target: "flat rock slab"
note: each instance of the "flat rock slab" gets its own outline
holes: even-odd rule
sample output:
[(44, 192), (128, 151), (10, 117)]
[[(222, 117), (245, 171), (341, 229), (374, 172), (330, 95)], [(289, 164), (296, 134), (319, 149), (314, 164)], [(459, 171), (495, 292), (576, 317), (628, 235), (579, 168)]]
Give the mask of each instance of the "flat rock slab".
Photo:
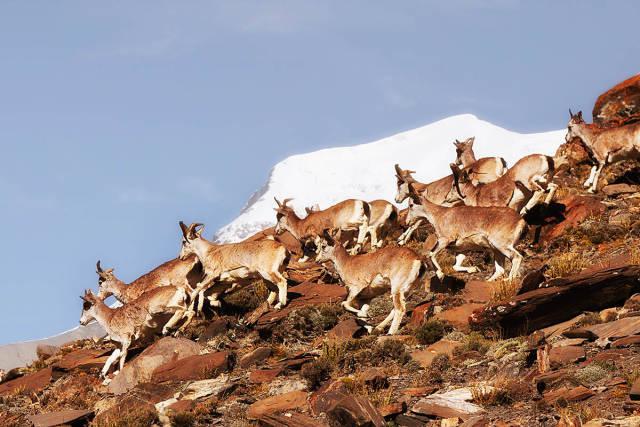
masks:
[(414, 351), (410, 354), (413, 360), (420, 364), (422, 367), (426, 368), (430, 366), (437, 355), (441, 354), (445, 354), (449, 356), (452, 356), (455, 349), (463, 345), (463, 343), (457, 341), (441, 340), (433, 344), (429, 345), (426, 349)]
[(640, 334), (640, 316), (635, 317), (627, 317), (614, 321), (595, 325), (587, 326), (584, 328), (595, 334), (599, 339), (605, 339), (614, 340), (628, 336)]
[(258, 419), (266, 415), (295, 409), (302, 410), (307, 407), (307, 392), (303, 391), (294, 391), (266, 398), (258, 401), (249, 406), (247, 410), (247, 416), (252, 419)]
[(410, 324), (414, 326), (418, 326), (425, 322), (429, 313), (432, 311), (433, 302), (429, 301), (430, 302), (425, 302), (418, 305), (413, 309), (411, 313)]
[(554, 349), (556, 347), (577, 346), (581, 346), (587, 340), (584, 338), (566, 338), (568, 339), (564, 339), (554, 342), (553, 345)]
[(552, 404), (563, 400), (567, 402), (575, 402), (585, 400), (595, 395), (593, 391), (583, 386), (577, 386), (579, 387), (569, 388), (563, 387), (549, 392), (544, 395), (544, 399), (547, 403)]
[(634, 335), (618, 339), (614, 341), (611, 345), (612, 348), (619, 348), (628, 347), (636, 345), (640, 345), (640, 335)]
[(441, 418), (451, 418), (458, 417), (465, 420), (472, 416), (484, 413), (484, 409), (478, 405), (471, 403), (472, 397), (470, 390), (465, 388), (443, 393), (433, 394), (424, 398), (419, 401), (411, 408), (411, 412), (429, 416), (433, 416)]
[(384, 419), (377, 409), (372, 405), (370, 401), (360, 396), (355, 396), (349, 393), (345, 385), (339, 381), (335, 381), (326, 384), (317, 391), (311, 396), (310, 403), (313, 414), (317, 416), (323, 413), (325, 414), (331, 425), (348, 426), (384, 427), (385, 423)]
[(295, 412), (279, 415), (268, 414), (260, 417), (258, 421), (260, 426), (273, 427), (312, 427), (310, 426), (319, 427), (328, 427), (328, 425), (322, 421), (311, 418), (309, 416)]
[(259, 328), (264, 328), (272, 325), (287, 317), (292, 311), (306, 306), (340, 302), (345, 299), (347, 291), (345, 287), (337, 285), (332, 285), (306, 282), (288, 289), (290, 301), (287, 306), (280, 310), (272, 310), (260, 316), (255, 324)]
[(468, 302), (479, 303), (484, 303), (488, 302), (492, 299), (494, 291), (493, 286), (490, 282), (482, 281), (470, 281), (466, 283), (465, 287), (462, 292), (462, 296), (464, 300)]
[(365, 331), (363, 327), (359, 324), (357, 320), (353, 318), (351, 318), (341, 321), (328, 332), (326, 336), (327, 339), (337, 341), (345, 341), (356, 337), (361, 335)]
[(469, 330), (469, 320), (471, 315), (477, 310), (482, 308), (486, 305), (482, 303), (466, 303), (461, 305), (436, 314), (433, 318), (440, 320), (445, 321), (462, 330)]
[(564, 346), (562, 347), (555, 347), (550, 350), (549, 355), (549, 361), (552, 368), (558, 368), (570, 363), (575, 363), (586, 359), (586, 353), (583, 347), (577, 346)]
[(80, 349), (64, 355), (61, 360), (54, 364), (55, 368), (65, 371), (69, 371), (73, 369), (77, 369), (88, 370), (94, 368), (102, 368), (108, 357), (108, 354), (114, 350), (92, 349)]
[(130, 390), (140, 383), (148, 382), (157, 368), (165, 364), (183, 359), (189, 356), (198, 355), (204, 348), (193, 341), (183, 338), (164, 337), (150, 346), (146, 349), (132, 361), (128, 362), (120, 373), (114, 377), (108, 387), (110, 393), (118, 395), (123, 394)]
[(272, 353), (272, 349), (269, 347), (259, 347), (254, 350), (246, 354), (240, 359), (239, 366), (244, 369), (261, 362), (268, 358)]
[(602, 188), (602, 192), (608, 196), (612, 197), (618, 195), (636, 193), (640, 187), (636, 185), (632, 185), (624, 183), (614, 184), (608, 185)]
[(385, 418), (403, 413), (407, 410), (407, 404), (404, 402), (394, 402), (382, 406), (377, 408), (381, 415)]
[(20, 377), (2, 384), (0, 384), (0, 395), (4, 395), (14, 393), (18, 391), (36, 393), (41, 391), (51, 382), (53, 374), (53, 368), (49, 367), (36, 372)]
[(64, 410), (64, 411), (49, 413), (45, 413), (36, 415), (28, 416), (28, 418), (34, 425), (34, 427), (50, 427), (68, 425), (75, 422), (89, 419), (93, 415), (93, 411), (81, 410)]
[(636, 380), (632, 386), (629, 394), (631, 400), (640, 400), (640, 379), (636, 379)]
[(274, 380), (283, 370), (282, 368), (273, 368), (275, 369), (270, 369), (254, 370), (249, 373), (249, 382), (253, 384), (257, 384), (268, 383)]
[(215, 377), (229, 368), (229, 352), (216, 352), (206, 354), (189, 356), (185, 358), (162, 365), (155, 370), (152, 375), (151, 381), (159, 383), (169, 381), (177, 381), (202, 380)]

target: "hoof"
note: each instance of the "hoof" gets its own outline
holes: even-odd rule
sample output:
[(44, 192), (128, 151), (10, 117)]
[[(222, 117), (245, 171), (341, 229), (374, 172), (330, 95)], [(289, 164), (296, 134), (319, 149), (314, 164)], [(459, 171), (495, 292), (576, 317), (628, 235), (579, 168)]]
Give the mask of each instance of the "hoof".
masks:
[(273, 306), (274, 311), (275, 310), (279, 310), (282, 309), (283, 306), (284, 305), (279, 302)]
[(443, 272), (439, 270), (436, 273), (436, 277), (437, 275), (438, 279), (442, 280), (444, 277), (445, 276)]
[(481, 270), (478, 267), (474, 266), (469, 268), (468, 273), (477, 273)]
[(370, 335), (371, 334), (372, 334), (374, 330), (373, 326), (369, 325), (365, 325), (364, 327)]

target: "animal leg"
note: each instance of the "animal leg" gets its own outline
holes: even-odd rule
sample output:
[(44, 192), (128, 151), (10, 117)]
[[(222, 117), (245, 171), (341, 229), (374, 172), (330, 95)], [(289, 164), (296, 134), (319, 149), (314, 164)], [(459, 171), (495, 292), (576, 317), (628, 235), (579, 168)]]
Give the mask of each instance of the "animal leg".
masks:
[(359, 313), (359, 310), (354, 308), (352, 305), (353, 302), (361, 290), (355, 287), (351, 287), (353, 288), (349, 288), (349, 293), (346, 300), (341, 304), (345, 310), (354, 313)]
[(467, 256), (463, 254), (460, 254), (456, 255), (456, 261), (453, 267), (454, 271), (460, 272), (475, 273), (479, 271), (479, 269), (475, 266), (466, 267), (462, 265), (463, 262), (466, 257)]
[(430, 258), (432, 262), (436, 268), (436, 273), (437, 277), (441, 280), (445, 277), (441, 267), (438, 262), (436, 258), (439, 253), (446, 248), (449, 242), (443, 239), (438, 239), (436, 246), (434, 250), (430, 252)]
[(121, 354), (119, 362), (119, 371), (123, 370), (127, 355), (128, 349), (131, 343), (130, 338), (122, 343), (122, 347)]
[(595, 177), (595, 174), (598, 166), (597, 165), (593, 165), (591, 169), (590, 174), (588, 178), (584, 183), (583, 186), (586, 187), (590, 187), (592, 184)]
[(600, 163), (602, 164), (599, 164), (597, 169), (591, 186), (588, 192), (593, 193), (597, 192), (597, 187), (600, 174), (605, 165), (605, 163)]
[(396, 312), (395, 308), (392, 308), (388, 316), (379, 324), (374, 328), (378, 331), (383, 331), (390, 322), (394, 319)]
[(494, 274), (487, 281), (494, 281), (503, 275), (505, 271), (504, 269), (504, 265), (506, 258), (504, 254), (498, 250), (494, 250), (494, 254), (495, 270)]
[(518, 276), (520, 267), (523, 257), (512, 245), (509, 249), (511, 252), (511, 267), (509, 275), (509, 279), (511, 280)]
[(369, 227), (368, 232), (370, 236), (371, 240), (371, 246), (372, 250), (378, 247), (379, 242), (378, 241), (377, 232), (377, 228), (375, 227)]
[(366, 222), (359, 225), (358, 229), (358, 233), (357, 240), (356, 244), (352, 250), (352, 255), (357, 254), (361, 251), (363, 245), (367, 234), (368, 228), (369, 230), (368, 222)]
[(102, 368), (100, 376), (103, 378), (106, 378), (110, 369), (111, 365), (117, 361), (120, 356), (121, 352), (120, 348), (116, 348), (109, 357)]
[(548, 190), (549, 190), (544, 202), (546, 205), (550, 204), (553, 199), (558, 188), (558, 185), (553, 183), (549, 183), (548, 186)]
[(270, 306), (274, 303), (277, 296), (277, 293), (274, 291), (270, 291), (268, 298), (267, 297), (267, 302)]
[(391, 326), (388, 332), (388, 335), (395, 335), (398, 331), (403, 317), (406, 312), (406, 304), (404, 294), (405, 293), (401, 292), (400, 293), (393, 295), (393, 299), (395, 314), (392, 321)]
[(525, 206), (521, 209), (520, 214), (521, 215), (523, 215), (530, 211), (533, 207), (537, 205), (544, 194), (544, 190), (536, 190)]
[(191, 322), (195, 314), (195, 312), (191, 310), (187, 310), (184, 314), (183, 312), (183, 317), (186, 317), (187, 319), (178, 329), (174, 334), (174, 336), (177, 336), (187, 328)]
[(273, 307), (277, 310), (287, 305), (287, 299), (287, 281), (285, 277), (278, 271), (269, 274), (270, 279), (268, 279), (278, 287), (278, 303)]
[(401, 245), (405, 245), (408, 241), (415, 230), (421, 225), (422, 221), (422, 219), (420, 219), (413, 223), (404, 233), (403, 231), (402, 235), (398, 238), (398, 244)]
[(162, 330), (162, 335), (167, 335), (172, 328), (177, 324), (177, 322), (183, 318), (185, 314), (185, 310), (177, 310), (170, 319), (164, 326)]

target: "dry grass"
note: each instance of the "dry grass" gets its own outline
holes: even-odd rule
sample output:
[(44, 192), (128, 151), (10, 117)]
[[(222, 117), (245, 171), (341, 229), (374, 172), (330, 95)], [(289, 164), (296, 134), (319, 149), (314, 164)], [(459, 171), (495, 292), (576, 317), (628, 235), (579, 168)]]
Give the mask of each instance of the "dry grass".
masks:
[(520, 289), (520, 281), (515, 279), (504, 279), (496, 281), (493, 285), (492, 302), (498, 302), (508, 300), (516, 296)]
[(633, 265), (640, 265), (640, 249), (637, 245), (632, 245), (630, 250), (629, 259), (629, 263)]
[(348, 390), (352, 393), (365, 398), (371, 402), (376, 407), (387, 405), (391, 403), (394, 389), (391, 387), (384, 389), (375, 389), (367, 385), (360, 374), (356, 374), (355, 377), (343, 378), (341, 380), (346, 386)]
[(581, 254), (574, 252), (567, 252), (550, 259), (548, 262), (548, 269), (546, 273), (549, 278), (555, 278), (564, 277), (571, 274), (577, 273), (587, 266), (588, 263)]
[(531, 395), (530, 385), (517, 379), (507, 377), (502, 375), (495, 378), (489, 385), (481, 384), (472, 385), (470, 389), (473, 400), (476, 403), (485, 406), (510, 405), (515, 402), (524, 400)]

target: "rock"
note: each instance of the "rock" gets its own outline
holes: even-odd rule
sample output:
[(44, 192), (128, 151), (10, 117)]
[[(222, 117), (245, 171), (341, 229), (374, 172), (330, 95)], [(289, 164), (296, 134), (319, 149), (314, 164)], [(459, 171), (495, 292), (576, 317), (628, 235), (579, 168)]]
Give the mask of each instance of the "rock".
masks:
[(434, 318), (439, 320), (446, 321), (458, 329), (465, 331), (469, 331), (469, 319), (473, 312), (484, 307), (484, 303), (464, 303), (462, 305), (448, 309), (435, 315)]
[(89, 418), (93, 415), (93, 411), (68, 409), (62, 411), (28, 416), (28, 419), (33, 423), (34, 427), (52, 427), (56, 426), (69, 425), (83, 421), (88, 422)]
[(606, 211), (606, 206), (596, 198), (591, 196), (579, 196), (571, 195), (557, 202), (565, 206), (563, 214), (564, 218), (562, 222), (545, 227), (542, 232), (541, 239), (542, 243), (549, 243), (566, 232), (571, 228), (575, 227), (590, 217), (598, 216)]
[(231, 391), (236, 386), (235, 383), (229, 381), (228, 375), (224, 374), (219, 377), (214, 379), (209, 379), (191, 382), (188, 386), (181, 391), (179, 397), (184, 400), (195, 400), (211, 396), (219, 397)]
[(630, 336), (618, 339), (611, 343), (611, 347), (614, 348), (620, 348), (632, 346), (636, 345), (640, 345), (640, 335), (633, 335), (631, 336)]
[(526, 274), (522, 280), (518, 294), (520, 294), (531, 291), (536, 289), (546, 280), (544, 274), (545, 269), (544, 267), (532, 271)]
[(359, 324), (357, 320), (353, 318), (351, 318), (341, 321), (335, 326), (327, 333), (326, 338), (330, 340), (343, 341), (351, 339), (360, 336), (364, 333), (365, 329)]
[(567, 338), (572, 339), (577, 339), (581, 338), (589, 341), (593, 341), (597, 339), (597, 337), (594, 333), (587, 329), (581, 327), (579, 328), (571, 329), (563, 332), (562, 335)]
[(389, 417), (403, 413), (407, 410), (407, 406), (405, 402), (394, 402), (377, 408), (380, 414), (385, 418)]
[(470, 402), (473, 398), (469, 388), (462, 388), (443, 393), (437, 393), (426, 397), (417, 402), (411, 409), (412, 412), (424, 415), (446, 418), (458, 417), (465, 420), (472, 416), (483, 413), (484, 409), (478, 405)]
[(573, 402), (585, 400), (595, 395), (593, 391), (583, 386), (578, 386), (573, 388), (569, 389), (565, 387), (560, 387), (562, 388), (544, 394), (544, 400), (550, 404), (554, 404), (559, 401)]
[(418, 326), (425, 322), (428, 317), (430, 312), (431, 312), (433, 303), (431, 301), (422, 303), (415, 307), (411, 313), (410, 324), (414, 326)]
[(274, 427), (308, 427), (312, 426), (325, 427), (328, 425), (320, 420), (313, 419), (303, 414), (293, 412), (282, 415), (277, 415), (269, 414), (261, 416), (258, 420), (259, 426)]
[(433, 344), (429, 345), (426, 349), (413, 351), (410, 354), (413, 360), (419, 364), (424, 368), (428, 368), (438, 354), (444, 354), (452, 356), (455, 349), (464, 345), (460, 342), (443, 339)]
[(581, 346), (586, 340), (585, 338), (566, 338), (568, 339), (564, 339), (554, 342), (553, 345), (554, 349), (556, 347)]
[(466, 301), (472, 303), (485, 303), (491, 300), (493, 296), (493, 286), (490, 282), (473, 280), (466, 283), (465, 287), (462, 292), (462, 298)]
[(361, 374), (361, 378), (365, 384), (376, 390), (387, 387), (388, 383), (387, 376), (381, 368), (368, 368)]
[(439, 389), (434, 386), (426, 386), (424, 387), (414, 387), (406, 388), (402, 390), (403, 395), (410, 397), (420, 397), (432, 394)]
[(306, 282), (288, 289), (290, 301), (287, 306), (280, 310), (272, 310), (259, 317), (256, 323), (257, 329), (267, 329), (274, 326), (278, 322), (288, 316), (291, 312), (303, 307), (308, 306), (340, 302), (346, 297), (346, 288), (338, 285), (330, 285)]
[(195, 406), (195, 402), (192, 400), (179, 400), (174, 403), (168, 406), (167, 409), (176, 413), (183, 412), (191, 411)]
[(230, 324), (229, 320), (223, 316), (222, 318), (218, 318), (209, 323), (209, 324), (199, 338), (201, 342), (205, 342), (210, 340), (215, 337), (226, 333), (229, 328)]
[(585, 427), (640, 427), (640, 416), (633, 416), (625, 418), (605, 419), (594, 419), (589, 421), (582, 426)]
[(112, 353), (112, 350), (81, 349), (65, 354), (62, 359), (54, 364), (54, 367), (59, 370), (68, 371), (75, 369), (87, 370), (94, 369), (101, 369), (104, 365), (108, 358), (108, 354)]
[(623, 308), (628, 310), (631, 311), (639, 311), (640, 309), (640, 294), (634, 294), (625, 301)]
[[(595, 311), (622, 304), (627, 298), (640, 290), (640, 281), (635, 280), (640, 274), (640, 266), (628, 266), (620, 268), (601, 269), (594, 272), (580, 273), (563, 278), (553, 279), (543, 284), (541, 288), (519, 295), (509, 300), (490, 305), (473, 313), (470, 319), (472, 328), (480, 329), (489, 328), (501, 328), (505, 338), (516, 336), (559, 323), (569, 319), (584, 311)], [(588, 328), (593, 331), (596, 326), (604, 327), (598, 325)]]
[(399, 414), (394, 420), (395, 424), (402, 427), (423, 427), (433, 420), (427, 417), (414, 414)]
[(640, 400), (640, 379), (636, 379), (636, 380), (632, 386), (629, 393), (631, 401), (632, 400)]
[(0, 396), (18, 392), (33, 393), (37, 393), (43, 390), (51, 381), (53, 377), (53, 369), (49, 367), (33, 373), (25, 375), (16, 379), (0, 384)]
[(239, 366), (244, 369), (261, 362), (268, 358), (272, 353), (272, 349), (269, 347), (259, 347), (245, 355), (240, 359)]
[(108, 387), (108, 391), (113, 394), (119, 395), (125, 393), (133, 388), (139, 383), (148, 382), (151, 378), (153, 373), (158, 367), (170, 362), (181, 360), (189, 356), (197, 355), (202, 351), (202, 347), (198, 344), (190, 340), (183, 338), (164, 337), (147, 348), (133, 360), (127, 363), (122, 371), (114, 377)]
[(640, 334), (640, 316), (636, 317), (627, 317), (611, 322), (588, 326), (584, 329), (591, 331), (599, 339), (603, 339), (614, 340), (632, 335)]
[(635, 193), (639, 191), (640, 187), (636, 185), (632, 185), (624, 183), (614, 184), (607, 185), (602, 188), (602, 192), (608, 196), (613, 197), (618, 195)]
[(616, 127), (631, 123), (640, 120), (640, 75), (636, 75), (618, 84), (600, 95), (597, 99), (592, 112), (594, 124), (600, 127)]
[(249, 375), (249, 382), (255, 384), (268, 383), (274, 380), (283, 370), (282, 368), (276, 368), (272, 369), (255, 370), (250, 372)]
[(311, 355), (304, 351), (286, 358), (279, 360), (274, 367), (278, 367), (283, 369), (298, 370), (306, 363), (315, 359), (315, 357)]
[(268, 394), (271, 396), (282, 394), (294, 391), (300, 391), (307, 390), (307, 385), (304, 380), (300, 379), (283, 377), (276, 380), (270, 384)]
[(475, 416), (468, 419), (459, 426), (462, 427), (485, 427), (489, 426), (489, 422), (485, 416)]
[(455, 427), (459, 425), (462, 422), (460, 418), (456, 417), (452, 417), (454, 418), (450, 418), (442, 419), (440, 425), (442, 427)]
[(206, 354), (189, 356), (176, 361), (166, 363), (156, 368), (152, 375), (151, 381), (158, 383), (168, 381), (176, 381), (199, 380), (215, 377), (229, 368), (229, 352), (216, 352)]
[(550, 339), (557, 336), (563, 335), (565, 331), (575, 327), (575, 326), (585, 318), (585, 314), (580, 314), (566, 321), (552, 325), (540, 330), (544, 334), (547, 339)]
[(561, 370), (546, 372), (535, 376), (533, 380), (536, 385), (538, 392), (542, 394), (546, 390), (552, 388), (555, 384), (567, 378), (569, 374), (567, 369), (559, 369)]
[(293, 391), (291, 392), (266, 398), (258, 401), (249, 406), (247, 410), (247, 416), (251, 419), (258, 419), (265, 415), (271, 414), (294, 409), (304, 410), (307, 406), (307, 393), (303, 391)]
[(614, 349), (602, 351), (594, 355), (594, 357), (590, 360), (593, 362), (597, 362), (612, 361), (619, 360), (625, 357), (630, 355), (629, 349)]
[(556, 369), (561, 367), (569, 363), (575, 363), (586, 359), (586, 355), (585, 351), (583, 347), (575, 346), (566, 346), (562, 347), (553, 347), (549, 354), (549, 361), (552, 369)]
[(60, 350), (60, 347), (52, 345), (44, 344), (38, 344), (37, 348), (36, 349), (36, 354), (39, 359), (44, 360), (45, 360), (54, 355)]
[(311, 396), (310, 403), (312, 411), (316, 416), (325, 413), (328, 419), (333, 425), (356, 426), (385, 426), (384, 419), (375, 407), (367, 400), (361, 397), (351, 395), (347, 390), (346, 386), (341, 381), (335, 381), (326, 384), (323, 386)]

